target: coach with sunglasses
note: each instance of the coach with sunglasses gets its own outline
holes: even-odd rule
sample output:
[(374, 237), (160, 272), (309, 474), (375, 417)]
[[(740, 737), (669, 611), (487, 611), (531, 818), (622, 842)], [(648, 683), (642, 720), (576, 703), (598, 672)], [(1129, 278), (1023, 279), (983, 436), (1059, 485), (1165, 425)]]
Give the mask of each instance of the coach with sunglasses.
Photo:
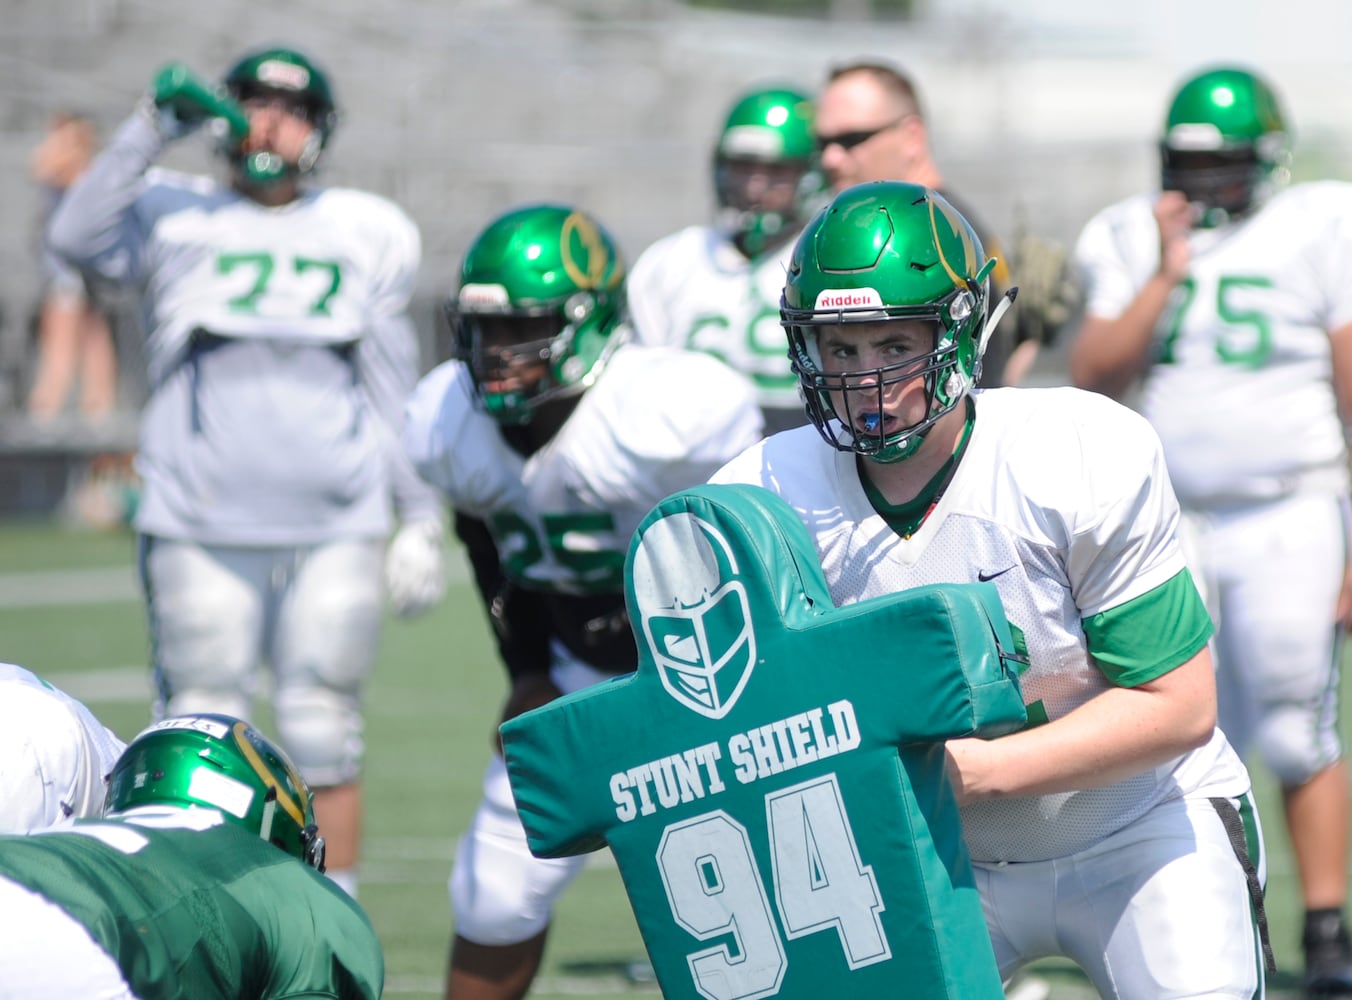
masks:
[[(924, 185), (941, 193), (972, 224), (989, 255), (1000, 261), (993, 276), (996, 297), (1010, 284), (1008, 265), (998, 241), (965, 201), (945, 187), (942, 172), (931, 154), (925, 119), (914, 82), (897, 68), (882, 62), (856, 61), (832, 70), (818, 99), (814, 129), (821, 167), (834, 193), (863, 182), (895, 180)], [(1013, 324), (1007, 323), (993, 335), (985, 355), (980, 385), (993, 386), (1015, 382), (1031, 363), (1036, 344), (1020, 349), (1017, 363), (1010, 365), (1014, 348)]]

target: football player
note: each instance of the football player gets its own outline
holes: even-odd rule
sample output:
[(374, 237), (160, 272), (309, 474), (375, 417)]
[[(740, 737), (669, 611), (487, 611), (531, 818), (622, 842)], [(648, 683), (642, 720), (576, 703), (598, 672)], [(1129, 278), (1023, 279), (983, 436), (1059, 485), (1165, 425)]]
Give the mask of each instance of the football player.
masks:
[(126, 745), (79, 701), (25, 669), (14, 664), (0, 663), (0, 834), (15, 834), (44, 829), (72, 819), (101, 814), (104, 802), (105, 780)]
[(241, 719), (208, 714), (171, 718), (149, 727), (132, 741), (111, 771), (104, 817), (29, 836), (0, 838), (0, 965), (4, 970), (4, 996), (16, 1000), (46, 1000), (53, 997), (149, 998), (274, 998), (318, 996), (364, 1000), (382, 995), (384, 968), (379, 942), (359, 904), (323, 876), (324, 843), (315, 826), (310, 791), (282, 751)]
[(1178, 514), (1157, 438), (1143, 419), (1102, 396), (1069, 388), (975, 390), (986, 343), (1005, 306), (990, 297), (993, 267), (971, 225), (940, 194), (915, 184), (880, 182), (848, 188), (808, 225), (790, 258), (782, 314), (813, 425), (771, 436), (720, 470), (714, 481), (758, 484), (787, 499), (808, 528), (837, 606), (940, 582), (993, 581), (1029, 662), (1019, 678), (1030, 724), (1007, 737), (947, 741), (948, 768), (1002, 976), (1042, 956), (1064, 956), (1081, 966), (1104, 999), (1155, 1000), (1163, 996), (1261, 996), (1265, 945), (1261, 922), (1263, 857), (1247, 771), (1215, 725), (1215, 688), (1207, 641), (1213, 630), (1175, 538)]
[[(403, 436), (417, 470), (448, 496), (511, 681), (503, 719), (636, 666), (636, 649), (623, 602), (623, 566), (631, 534), (647, 511), (668, 494), (703, 481), (725, 461), (761, 436), (762, 423), (753, 388), (744, 377), (703, 352), (631, 345), (623, 322), (625, 267), (613, 239), (593, 217), (568, 205), (540, 204), (515, 208), (492, 221), (470, 245), (449, 310), (458, 356), (422, 378), (411, 401)], [(481, 804), (457, 851), (449, 888), (455, 923), (446, 993), (453, 1000), (523, 997), (538, 969), (554, 901), (582, 864), (582, 859), (538, 860), (529, 851), (499, 754), (488, 765)]]
[(705, 350), (750, 377), (756, 386), (768, 432), (804, 423), (805, 415), (778, 323), (778, 300), (788, 253), (822, 186), (813, 151), (811, 100), (805, 95), (787, 87), (755, 88), (737, 100), (729, 111), (715, 147), (713, 172), (718, 214), (715, 225), (693, 225), (656, 241), (637, 258), (628, 281), (629, 316), (638, 342)]
[[(150, 93), (64, 200), (51, 223), (51, 243), (79, 267), (138, 289), (145, 318), (149, 390), (136, 463), (145, 487), (136, 517), (160, 716), (207, 710), (248, 718), (260, 660), (271, 663), (278, 734), (316, 791), (316, 808), (329, 836), (331, 876), (354, 893), (361, 821), (362, 695), (377, 652), (382, 619), (382, 559), (393, 610), (415, 614), (441, 595), (444, 517), (436, 493), (420, 481), (398, 447), (398, 427), (418, 370), (417, 340), (407, 309), (420, 259), (419, 232), (402, 210), (383, 198), (353, 189), (318, 187), (313, 178), (338, 117), (329, 78), (309, 57), (288, 48), (249, 53), (233, 65), (218, 88), (173, 63), (154, 76)], [(166, 144), (211, 119), (228, 175), (226, 184), (152, 167)], [(386, 548), (395, 513), (401, 525)]]
[(1349, 812), (1348, 773), (1340, 733), (1337, 695), (1342, 634), (1352, 616), (1352, 581), (1348, 557), (1348, 472), (1343, 428), (1352, 408), (1352, 187), (1333, 181), (1287, 186), (1290, 158), (1286, 121), (1273, 87), (1249, 69), (1222, 66), (1197, 73), (1180, 85), (1169, 108), (1162, 138), (1162, 191), (1128, 198), (1099, 212), (1083, 229), (1074, 254), (1087, 290), (1086, 316), (1068, 357), (1074, 382), (1116, 396), (1139, 389), (1138, 406), (1162, 438), (1169, 474), (1183, 508), (1189, 559), (1218, 626), (1215, 644), (1221, 727), (1241, 754), (1253, 748), (1278, 779), (1305, 911), (1303, 940), (1308, 992), (1313, 996), (1352, 996), (1352, 950), (1345, 921)]

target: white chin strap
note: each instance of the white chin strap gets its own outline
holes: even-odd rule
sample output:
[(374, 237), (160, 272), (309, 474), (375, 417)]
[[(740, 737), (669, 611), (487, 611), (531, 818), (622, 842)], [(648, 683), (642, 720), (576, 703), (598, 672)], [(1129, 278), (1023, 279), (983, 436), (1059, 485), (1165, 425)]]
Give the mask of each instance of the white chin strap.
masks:
[(989, 341), (1002, 317), (1012, 305), (1017, 295), (1018, 287), (1010, 287), (1002, 296), (1000, 300), (992, 311), (982, 330), (978, 345), (977, 358), (983, 358)]

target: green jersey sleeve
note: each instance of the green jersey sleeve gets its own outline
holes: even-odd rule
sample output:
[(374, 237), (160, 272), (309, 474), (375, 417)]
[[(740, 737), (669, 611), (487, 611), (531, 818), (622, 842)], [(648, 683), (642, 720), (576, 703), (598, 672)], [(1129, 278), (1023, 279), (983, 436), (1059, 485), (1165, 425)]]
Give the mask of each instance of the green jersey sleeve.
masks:
[(271, 1000), (313, 996), (349, 1000), (373, 1000), (381, 995), (384, 976), (383, 956), (375, 934), (359, 905), (323, 876), (280, 849), (223, 820), (214, 810), (166, 809), (134, 813), (125, 818), (90, 821), (33, 836), (4, 838), (0, 856), (0, 874), (45, 896), (81, 923), (118, 965), (137, 996), (210, 1000), (243, 997)]

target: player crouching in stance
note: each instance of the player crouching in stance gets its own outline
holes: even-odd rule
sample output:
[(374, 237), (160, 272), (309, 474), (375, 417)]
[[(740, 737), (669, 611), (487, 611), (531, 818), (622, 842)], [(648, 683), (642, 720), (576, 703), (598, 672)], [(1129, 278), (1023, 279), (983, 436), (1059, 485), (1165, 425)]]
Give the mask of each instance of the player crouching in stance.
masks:
[(781, 314), (814, 427), (781, 432), (754, 446), (713, 478), (765, 487), (785, 498), (808, 527), (836, 606), (927, 584), (990, 581), (997, 587), (1009, 620), (1022, 634), (1030, 662), (1019, 678), (1030, 724), (1002, 738), (948, 740), (948, 772), (958, 795), (964, 832), (1002, 977), (1043, 956), (1065, 956), (1082, 967), (1103, 998), (1261, 996), (1266, 942), (1262, 917), (1263, 857), (1248, 773), (1216, 726), (1216, 690), (1207, 642), (1213, 630), (1175, 537), (1179, 514), (1158, 438), (1143, 419), (1104, 397), (1071, 388), (973, 390), (987, 339), (1003, 308), (990, 302), (988, 278), (994, 266), (969, 223), (942, 197), (922, 186), (880, 181), (843, 190), (805, 229), (790, 260)]
[(325, 843), (315, 827), (310, 791), (284, 753), (247, 723), (222, 714), (173, 717), (148, 728), (130, 743), (110, 775), (104, 816), (48, 832), (0, 838), (0, 965), (8, 1000), (49, 1000), (54, 997), (136, 1000), (189, 996), (196, 1000), (322, 996), (365, 1000), (382, 995), (384, 968), (379, 942), (359, 905), (323, 875)]
[[(494, 219), (470, 244), (449, 309), (458, 356), (422, 378), (409, 404), (403, 442), (417, 470), (446, 494), (512, 682), (504, 719), (636, 667), (637, 650), (625, 611), (623, 570), (626, 548), (636, 527), (657, 501), (678, 490), (698, 484), (761, 436), (762, 421), (750, 381), (706, 353), (632, 344), (625, 314), (625, 267), (612, 236), (589, 214), (563, 204), (521, 206)], [(582, 859), (542, 860), (531, 856), (501, 758), (494, 755), (485, 774), (483, 800), (457, 850), (450, 888), (456, 926), (446, 990), (448, 1000), (520, 1000), (538, 971), (555, 900), (581, 868)]]

